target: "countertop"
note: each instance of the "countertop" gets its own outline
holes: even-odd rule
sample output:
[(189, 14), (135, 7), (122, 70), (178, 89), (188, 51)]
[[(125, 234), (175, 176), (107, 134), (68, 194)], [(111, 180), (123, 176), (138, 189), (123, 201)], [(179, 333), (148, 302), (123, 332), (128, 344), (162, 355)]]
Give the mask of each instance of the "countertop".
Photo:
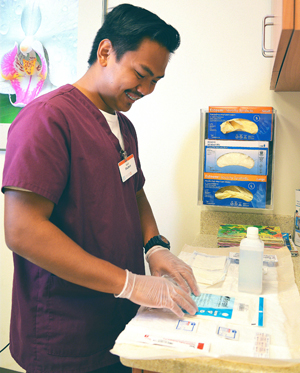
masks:
[[(210, 248), (216, 248), (217, 246), (217, 239), (216, 235), (211, 235), (199, 234), (195, 239), (192, 244), (194, 246)], [(293, 267), (294, 265), (294, 271), (295, 281), (300, 293), (300, 256), (296, 256), (298, 257), (292, 257)], [(274, 249), (274, 253), (276, 254), (276, 249)], [(299, 372), (300, 373), (300, 369)]]
[[(127, 366), (152, 372), (167, 373), (183, 373), (187, 372), (192, 373), (234, 373), (232, 372), (241, 373), (300, 373), (300, 364), (296, 364), (288, 366), (275, 366), (251, 364), (240, 362), (235, 362), (221, 359), (211, 358), (166, 359), (152, 360), (132, 360), (121, 358), (122, 363)], [(216, 235), (210, 235), (200, 234), (191, 245), (198, 247), (217, 248), (217, 240)], [(292, 258), (294, 269), (295, 281), (298, 288), (300, 291), (300, 256)]]

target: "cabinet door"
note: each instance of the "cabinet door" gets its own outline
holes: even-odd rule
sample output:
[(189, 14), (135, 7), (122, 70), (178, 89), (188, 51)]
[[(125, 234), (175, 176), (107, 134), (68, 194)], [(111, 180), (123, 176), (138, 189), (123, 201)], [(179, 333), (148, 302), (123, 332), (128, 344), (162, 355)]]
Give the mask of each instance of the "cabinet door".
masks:
[(291, 37), (293, 33), (294, 25), (294, 0), (274, 0), (272, 3), (274, 18), (273, 44), (273, 48), (275, 52), (275, 58), (272, 72), (270, 89), (275, 89), (277, 82), (280, 70), (283, 64), (285, 56)]
[(280, 73), (278, 81), (276, 86), (275, 91), (300, 91), (300, 0), (295, 0), (295, 11), (294, 30), (291, 39)]

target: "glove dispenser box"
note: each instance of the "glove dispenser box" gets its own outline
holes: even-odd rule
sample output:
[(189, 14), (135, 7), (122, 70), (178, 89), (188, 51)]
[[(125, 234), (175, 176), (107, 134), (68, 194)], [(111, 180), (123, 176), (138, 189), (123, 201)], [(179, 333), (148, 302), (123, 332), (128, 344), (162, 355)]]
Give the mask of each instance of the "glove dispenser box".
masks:
[[(276, 116), (273, 108), (241, 107), (242, 111), (246, 109), (255, 111), (255, 116), (261, 110), (268, 111), (268, 120), (264, 117), (264, 139), (268, 138), (270, 141), (262, 140), (249, 140), (249, 136), (245, 136), (246, 127), (241, 130), (237, 125), (235, 132), (236, 140), (229, 139), (225, 140), (215, 139), (211, 131), (210, 115), (212, 110), (210, 106), (210, 111), (201, 110), (200, 133), (199, 189), (199, 203), (211, 208), (222, 207), (222, 209), (239, 209), (244, 210), (257, 209), (273, 209), (273, 194), (275, 139), (275, 122)], [(233, 107), (223, 108), (221, 109), (230, 115), (227, 111)], [(234, 107), (237, 112), (240, 107)], [(250, 124), (250, 131), (254, 131)], [(237, 115), (241, 118), (241, 113)], [(240, 139), (245, 137), (245, 141)], [(267, 127), (272, 130), (266, 130)]]
[(208, 118), (208, 139), (237, 140), (264, 141), (272, 141), (273, 129), (273, 107), (251, 107), (247, 106), (243, 107), (235, 106), (225, 107), (219, 106), (217, 107), (209, 107)]

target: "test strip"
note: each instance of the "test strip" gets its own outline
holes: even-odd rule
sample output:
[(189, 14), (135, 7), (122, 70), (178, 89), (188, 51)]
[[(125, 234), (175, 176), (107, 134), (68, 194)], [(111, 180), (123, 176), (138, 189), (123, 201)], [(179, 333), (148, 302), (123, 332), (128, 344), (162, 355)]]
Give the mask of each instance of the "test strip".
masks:
[(264, 299), (263, 297), (259, 297), (259, 303), (258, 320), (258, 326), (263, 327), (264, 319)]

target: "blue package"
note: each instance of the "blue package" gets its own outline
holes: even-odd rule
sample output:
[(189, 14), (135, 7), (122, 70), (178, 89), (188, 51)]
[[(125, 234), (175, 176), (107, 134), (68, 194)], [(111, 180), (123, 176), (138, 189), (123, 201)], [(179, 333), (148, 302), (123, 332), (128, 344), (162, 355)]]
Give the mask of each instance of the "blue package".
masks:
[(284, 246), (288, 247), (289, 250), (292, 251), (292, 248), (290, 242), (290, 234), (288, 233), (282, 233), (282, 235), (284, 242)]
[(231, 319), (232, 315), (235, 298), (227, 296), (216, 295), (212, 294), (201, 293), (200, 296), (196, 296), (192, 295), (192, 298), (196, 303), (198, 307), (198, 312), (196, 312), (196, 315), (201, 315), (205, 316), (218, 317), (222, 318)]

